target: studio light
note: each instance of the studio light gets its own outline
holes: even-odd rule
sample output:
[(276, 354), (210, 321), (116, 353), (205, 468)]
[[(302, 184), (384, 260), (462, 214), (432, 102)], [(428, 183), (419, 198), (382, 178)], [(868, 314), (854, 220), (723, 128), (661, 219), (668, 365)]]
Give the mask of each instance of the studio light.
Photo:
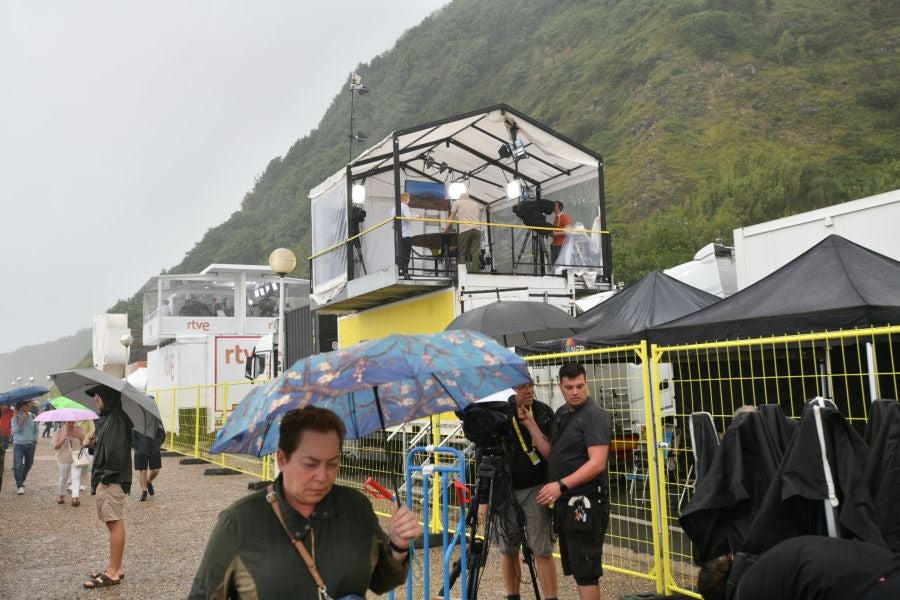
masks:
[(434, 158), (433, 158), (430, 154), (425, 156), (424, 161), (424, 166), (426, 169), (430, 169), (434, 166), (435, 162)]
[(524, 142), (520, 139), (516, 139), (511, 143), (501, 145), (498, 150), (498, 154), (501, 159), (513, 158), (517, 161), (523, 158), (527, 158), (527, 151)]
[(514, 179), (508, 183), (506, 187), (507, 197), (510, 199), (517, 199), (521, 197), (522, 193), (522, 184), (520, 179)]
[(457, 200), (461, 195), (467, 191), (467, 188), (464, 182), (458, 181), (450, 184), (448, 190), (448, 195), (451, 200)]
[(364, 185), (358, 184), (354, 184), (352, 187), (352, 202), (355, 204), (363, 204), (365, 200), (366, 194), (366, 189)]

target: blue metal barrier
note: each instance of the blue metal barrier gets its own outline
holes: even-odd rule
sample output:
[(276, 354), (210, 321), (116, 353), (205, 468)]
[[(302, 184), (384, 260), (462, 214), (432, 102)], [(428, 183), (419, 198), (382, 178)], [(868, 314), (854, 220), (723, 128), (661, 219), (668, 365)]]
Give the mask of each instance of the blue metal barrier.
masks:
[[(462, 452), (456, 448), (448, 447), (421, 446), (413, 448), (407, 455), (405, 468), (406, 500), (408, 508), (412, 509), (413, 473), (421, 472), (423, 511), (423, 520), (426, 530), (423, 536), (422, 556), (423, 560), (423, 589), (420, 598), (431, 598), (430, 579), (430, 537), (427, 529), (431, 518), (431, 478), (437, 473), (440, 477), (441, 524), (442, 534), (443, 589), (445, 597), (449, 597), (453, 554), (457, 546), (459, 547), (459, 559), (462, 566), (459, 579), (462, 599), (467, 597), (467, 551), (465, 523), (466, 515), (465, 503), (460, 503), (459, 515), (452, 538), (450, 534), (450, 500), (456, 481), (465, 486), (466, 461)], [(413, 600), (413, 569), (409, 571), (406, 587), (408, 600)], [(413, 465), (413, 458), (420, 453), (428, 455), (424, 465)], [(441, 455), (452, 460), (445, 465), (440, 463)], [(389, 597), (393, 600), (394, 596), (392, 591)]]

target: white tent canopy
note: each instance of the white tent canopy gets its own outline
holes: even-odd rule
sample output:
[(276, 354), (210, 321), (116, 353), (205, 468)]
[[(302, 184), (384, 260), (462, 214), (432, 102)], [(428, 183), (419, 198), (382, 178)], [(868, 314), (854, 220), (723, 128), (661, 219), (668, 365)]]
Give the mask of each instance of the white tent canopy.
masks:
[[(607, 229), (603, 185), (603, 161), (601, 156), (505, 105), (491, 107), (394, 132), (362, 153), (344, 168), (311, 190), (313, 255), (319, 255), (347, 237), (351, 185), (364, 185), (366, 192), (365, 209), (368, 215), (363, 230), (391, 216), (389, 210), (399, 204), (399, 195), (410, 181), (448, 186), (456, 181), (465, 183), (469, 196), (483, 206), (481, 220), (493, 223), (521, 224), (510, 208), (520, 200), (507, 197), (507, 183), (519, 179), (529, 192), (524, 198), (562, 201), (574, 221)], [(319, 302), (336, 293), (346, 281), (347, 261), (352, 259), (346, 252), (330, 251), (313, 260), (313, 293)], [(362, 253), (368, 273), (393, 263), (396, 252), (363, 235)], [(507, 245), (511, 243), (507, 231), (490, 229), (486, 233)], [(424, 222), (413, 223), (413, 235), (429, 232)], [(447, 215), (447, 194), (440, 209)], [(611, 263), (603, 259), (605, 272), (610, 273)], [(348, 205), (344, 210), (337, 210), (337, 204), (342, 202)]]

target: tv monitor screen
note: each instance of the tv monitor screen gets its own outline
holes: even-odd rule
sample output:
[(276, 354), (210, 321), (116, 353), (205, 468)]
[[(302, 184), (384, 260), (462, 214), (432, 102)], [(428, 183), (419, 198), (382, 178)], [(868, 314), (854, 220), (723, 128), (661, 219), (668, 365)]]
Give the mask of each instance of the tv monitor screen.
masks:
[(450, 208), (450, 202), (447, 198), (445, 184), (440, 182), (410, 180), (406, 180), (405, 185), (405, 191), (410, 194), (410, 207), (427, 210), (439, 210), (448, 211)]

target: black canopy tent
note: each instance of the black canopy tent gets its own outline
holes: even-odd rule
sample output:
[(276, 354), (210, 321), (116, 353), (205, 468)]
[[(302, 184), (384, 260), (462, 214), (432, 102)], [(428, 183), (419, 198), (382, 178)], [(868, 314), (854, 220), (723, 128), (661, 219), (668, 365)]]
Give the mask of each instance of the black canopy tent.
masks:
[(661, 344), (683, 344), (847, 329), (900, 323), (900, 262), (856, 244), (838, 235), (831, 235), (794, 260), (763, 279), (720, 302), (674, 321), (651, 328), (648, 333), (651, 341)]
[[(593, 348), (633, 343), (645, 339), (647, 330), (653, 326), (673, 320), (719, 302), (720, 298), (677, 280), (659, 271), (653, 271), (618, 294), (584, 313), (576, 318), (587, 327), (572, 338), (574, 345)], [(533, 344), (522, 348), (525, 352), (537, 353), (562, 352), (568, 340), (563, 339)]]

